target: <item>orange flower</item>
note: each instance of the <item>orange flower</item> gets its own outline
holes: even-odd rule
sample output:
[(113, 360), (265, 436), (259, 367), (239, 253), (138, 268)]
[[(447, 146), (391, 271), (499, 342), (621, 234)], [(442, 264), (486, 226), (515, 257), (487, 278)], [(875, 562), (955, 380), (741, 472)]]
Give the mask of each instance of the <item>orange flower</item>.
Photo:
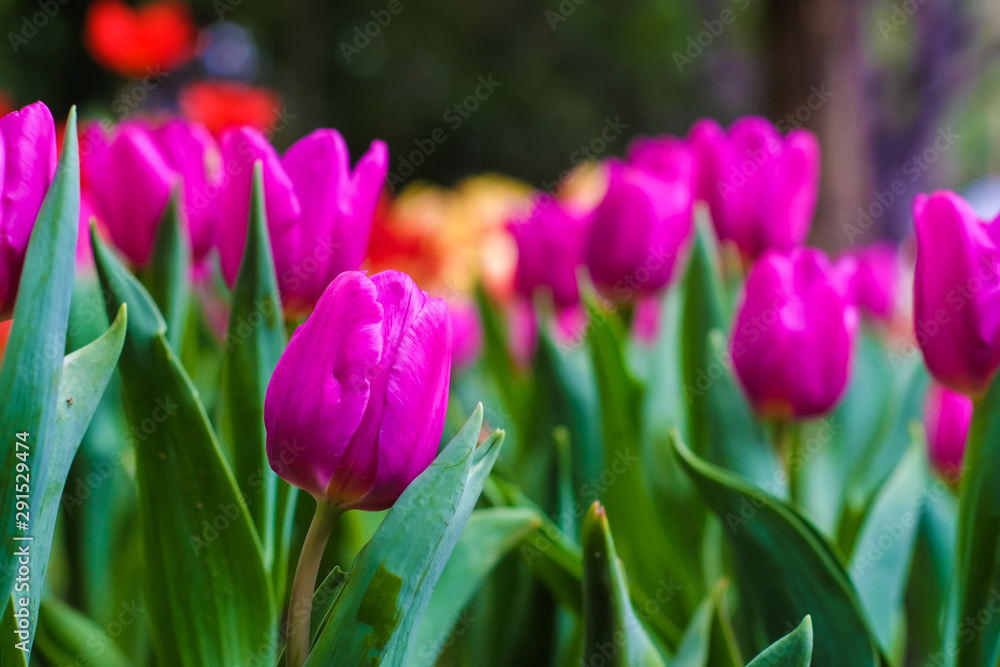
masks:
[(259, 131), (270, 133), (273, 123), (278, 119), (282, 106), (281, 96), (275, 91), (270, 89), (251, 86), (239, 83), (219, 81), (208, 81), (190, 84), (181, 91), (180, 98), (181, 111), (187, 117), (206, 126), (212, 133), (218, 136), (226, 129), (235, 127), (248, 126)]
[(97, 0), (88, 9), (85, 26), (85, 44), (94, 59), (103, 66), (125, 76), (139, 77), (158, 70), (170, 70), (193, 56), (197, 30), (185, 5), (175, 0), (155, 0), (135, 10), (121, 0)]
[(0, 361), (2, 361), (7, 342), (12, 324), (12, 320), (7, 320), (5, 321), (0, 321)]

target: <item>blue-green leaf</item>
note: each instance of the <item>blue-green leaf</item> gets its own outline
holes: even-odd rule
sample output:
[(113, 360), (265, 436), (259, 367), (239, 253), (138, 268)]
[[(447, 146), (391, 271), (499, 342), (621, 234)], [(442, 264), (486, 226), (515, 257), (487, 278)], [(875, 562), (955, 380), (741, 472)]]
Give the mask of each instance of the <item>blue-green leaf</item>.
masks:
[(811, 663), (813, 642), (812, 618), (807, 614), (800, 624), (793, 630), (770, 646), (750, 662), (746, 667), (809, 667)]

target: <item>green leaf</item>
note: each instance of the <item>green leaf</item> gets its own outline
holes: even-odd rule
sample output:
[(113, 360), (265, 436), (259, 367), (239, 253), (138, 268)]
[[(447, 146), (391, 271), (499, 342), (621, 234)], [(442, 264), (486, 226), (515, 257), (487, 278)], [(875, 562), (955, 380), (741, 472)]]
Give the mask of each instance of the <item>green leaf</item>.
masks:
[[(992, 610), (1000, 558), (1000, 381), (994, 380), (985, 395), (976, 401), (964, 456), (959, 508), (957, 570), (960, 574), (957, 619), (974, 619), (984, 610)], [(954, 630), (958, 635), (951, 638), (958, 646), (954, 667), (970, 667), (997, 663), (1000, 638), (1000, 614), (992, 613), (987, 621), (970, 626), (967, 621), (961, 620)]]
[[(666, 573), (677, 573), (682, 582), (680, 603), (665, 606), (662, 613), (677, 628), (686, 620), (685, 603), (692, 610), (703, 597), (699, 562), (690, 561), (691, 552), (674, 543), (665, 532), (663, 514), (654, 503), (648, 480), (640, 463), (642, 389), (626, 369), (624, 357), (624, 335), (621, 322), (615, 314), (603, 311), (590, 303), (591, 320), (604, 322), (592, 329), (591, 340), (594, 367), (599, 390), (605, 454), (605, 474), (590, 482), (582, 495), (586, 502), (598, 497), (616, 519), (619, 537), (617, 547), (629, 574), (641, 590), (652, 590), (659, 585)], [(699, 526), (691, 526), (689, 539), (700, 539)]]
[[(903, 599), (914, 545), (926, 495), (921, 493), (927, 483), (924, 442), (916, 440), (894, 473), (883, 486), (861, 528), (849, 568), (850, 576), (860, 598), (870, 626), (884, 654), (893, 657), (903, 646), (896, 641), (903, 629)], [(893, 660), (894, 664), (900, 664), (901, 660)]]
[(812, 620), (810, 615), (806, 615), (798, 626), (792, 631), (771, 645), (749, 663), (746, 667), (809, 667), (811, 663), (813, 640)]
[[(461, 535), (434, 591), (427, 609), (418, 627), (414, 642), (414, 649), (406, 659), (414, 667), (433, 664), (455, 627), (460, 615), (482, 583), (503, 556), (540, 525), (536, 512), (523, 508), (493, 508), (474, 511)], [(465, 627), (460, 627), (457, 631), (464, 631)]]
[(249, 510), (263, 547), (265, 567), (270, 571), (276, 600), (284, 599), (291, 528), (288, 505), (295, 502), (298, 491), (279, 479), (270, 467), (266, 452), (266, 432), (264, 424), (264, 404), (268, 384), (286, 344), (282, 308), (267, 229), (261, 166), (255, 168), (246, 244), (236, 281), (224, 352), (221, 431), (228, 444), (233, 471)]
[(503, 431), (497, 431), (477, 449), (476, 444), (482, 422), (481, 404), (463, 428), (429, 467), (401, 495), (369, 543), (359, 555), (334, 606), (327, 626), (318, 638), (306, 664), (312, 667), (325, 665), (404, 664), (420, 620), (456, 542), (477, 501), (503, 441)]
[[(123, 345), (126, 328), (126, 307), (122, 305), (111, 327), (97, 340), (67, 356), (64, 361), (59, 390), (53, 447), (46, 478), (32, 485), (28, 505), (34, 510), (31, 514), (31, 542), (15, 542), (18, 547), (26, 546), (30, 553), (30, 573), (27, 583), (33, 593), (42, 591), (46, 575), (60, 502), (68, 474), (81, 441), (113, 372)], [(40, 596), (30, 596), (29, 638), (34, 638), (34, 629), (38, 621)], [(20, 600), (24, 593), (15, 592), (11, 600)]]
[(778, 637), (787, 630), (786, 623), (812, 614), (818, 626), (816, 667), (851, 665), (860, 667), (877, 665), (879, 660), (873, 640), (865, 623), (859, 600), (839, 560), (825, 540), (805, 519), (781, 501), (753, 487), (734, 475), (699, 459), (675, 438), (674, 443), (686, 469), (707, 503), (720, 519), (725, 533), (734, 551), (741, 599), (748, 604), (750, 617), (759, 624), (759, 639)]
[(156, 230), (150, 266), (141, 274), (150, 294), (166, 321), (167, 327), (167, 339), (173, 350), (179, 354), (185, 333), (190, 301), (190, 250), (187, 236), (180, 218), (179, 195), (175, 188)]
[(642, 626), (632, 606), (623, 566), (617, 555), (606, 512), (599, 502), (594, 502), (584, 519), (582, 539), (584, 574), (583, 582), (585, 639), (582, 664), (604, 664), (616, 667), (629, 667), (664, 666), (664, 661)]
[[(40, 621), (37, 632), (37, 645), (40, 653), (49, 663), (59, 665), (100, 665), (104, 667), (128, 667), (130, 662), (115, 643), (106, 629), (102, 629), (90, 619), (68, 605), (50, 596), (42, 600)], [(129, 617), (128, 622), (141, 622), (140, 619)]]
[[(25, 533), (15, 527), (16, 502), (15, 495), (16, 476), (11, 473), (19, 461), (16, 434), (27, 433), (32, 492), (36, 494), (46, 484), (53, 455), (59, 392), (74, 274), (79, 214), (79, 164), (76, 128), (76, 110), (71, 108), (67, 122), (63, 150), (54, 179), (47, 193), (32, 231), (26, 253), (11, 327), (0, 372), (0, 467), (0, 519), (3, 539), (0, 545), (0, 600), (8, 601), (13, 585), (13, 552), (19, 545), (11, 538)], [(37, 609), (40, 591), (34, 591), (32, 606)], [(36, 513), (41, 509), (37, 503), (29, 508)], [(43, 564), (35, 561), (36, 568)]]
[(112, 309), (127, 301), (130, 313), (127, 336), (119, 365), (124, 401), (136, 457), (139, 526), (144, 587), (153, 645), (160, 663), (185, 667), (200, 666), (270, 664), (274, 662), (276, 640), (273, 636), (276, 614), (259, 544), (246, 507), (224, 459), (196, 391), (165, 337), (165, 323), (145, 289), (126, 271), (92, 231), (96, 267)]

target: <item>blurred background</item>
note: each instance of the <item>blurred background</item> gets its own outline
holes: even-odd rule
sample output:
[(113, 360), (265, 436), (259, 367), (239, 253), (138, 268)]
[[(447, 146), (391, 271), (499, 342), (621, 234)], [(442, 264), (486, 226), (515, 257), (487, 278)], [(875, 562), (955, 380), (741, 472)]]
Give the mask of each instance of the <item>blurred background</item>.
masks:
[[(5, 47), (0, 49), (0, 106), (16, 107), (41, 98), (59, 115), (76, 103), (85, 118), (116, 120), (174, 110), (197, 118), (216, 131), (244, 122), (266, 129), (281, 150), (318, 125), (339, 128), (357, 157), (374, 137), (386, 140), (391, 150), (390, 183), (394, 188), (419, 180), (450, 186), (468, 174), (499, 171), (551, 192), (572, 166), (589, 159), (623, 154), (628, 142), (638, 135), (686, 134), (694, 119), (708, 115), (726, 123), (740, 114), (766, 115), (784, 131), (804, 125), (819, 136), (823, 151), (823, 183), (812, 241), (831, 250), (885, 238), (900, 242), (910, 230), (910, 202), (915, 192), (962, 187), (1000, 170), (1000, 72), (1000, 4), (987, 0), (486, 0), (473, 3), (418, 0), (324, 1), (199, 0), (142, 2), (50, 0), (0, 1)], [(973, 199), (992, 217), (1000, 207), (1000, 197), (988, 181), (977, 185)]]

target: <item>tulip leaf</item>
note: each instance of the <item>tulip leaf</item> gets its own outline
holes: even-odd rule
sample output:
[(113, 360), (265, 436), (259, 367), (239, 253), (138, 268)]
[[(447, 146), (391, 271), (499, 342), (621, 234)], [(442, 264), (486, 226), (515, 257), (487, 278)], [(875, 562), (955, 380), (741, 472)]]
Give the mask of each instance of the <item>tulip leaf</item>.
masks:
[(687, 471), (709, 506), (719, 517), (725, 534), (734, 550), (741, 600), (749, 606), (750, 618), (758, 623), (758, 639), (778, 637), (787, 630), (786, 623), (811, 613), (817, 624), (815, 667), (850, 665), (861, 667), (878, 664), (879, 658), (873, 639), (865, 622), (860, 602), (842, 565), (823, 537), (800, 515), (781, 501), (748, 484), (738, 477), (698, 458), (675, 437), (673, 443)]
[[(461, 535), (434, 591), (416, 633), (413, 650), (407, 658), (408, 664), (417, 667), (432, 665), (452, 634), (458, 634), (467, 629), (467, 623), (460, 621), (460, 615), (482, 583), (503, 556), (540, 525), (540, 520), (535, 512), (525, 508), (489, 508), (473, 512)], [(457, 629), (456, 622), (463, 623)]]
[(812, 659), (813, 639), (812, 618), (807, 614), (796, 628), (767, 648), (750, 662), (746, 667), (809, 667)]
[[(45, 598), (42, 602), (36, 642), (40, 653), (52, 665), (100, 665), (104, 667), (129, 667), (130, 663), (106, 630), (101, 628), (92, 620), (61, 601), (50, 596)], [(132, 623), (139, 619), (130, 619)]]
[[(703, 597), (699, 561), (691, 562), (692, 553), (669, 538), (664, 525), (671, 525), (654, 504), (650, 490), (651, 485), (640, 462), (642, 389), (626, 369), (622, 325), (615, 313), (602, 310), (591, 303), (591, 320), (603, 319), (605, 323), (594, 328), (591, 337), (593, 361), (599, 391), (605, 453), (605, 470), (599, 478), (590, 482), (588, 502), (597, 494), (619, 527), (617, 548), (630, 575), (639, 588), (648, 591), (658, 586), (666, 572), (678, 573), (683, 582), (681, 602), (686, 602), (692, 610)], [(684, 604), (673, 604), (664, 608), (663, 613), (675, 627), (681, 627), (687, 616)], [(689, 527), (695, 538), (699, 527)], [(682, 526), (672, 524), (679, 532)]]
[[(27, 247), (14, 314), (0, 372), (0, 459), (0, 515), (2, 542), (0, 546), (0, 600), (8, 601), (14, 582), (13, 552), (22, 545), (12, 538), (33, 534), (33, 524), (29, 516), (27, 531), (16, 527), (17, 508), (15, 486), (24, 483), (13, 472), (25, 453), (30, 470), (29, 514), (36, 516), (41, 509), (42, 491), (48, 482), (52, 458), (57, 454), (55, 439), (60, 387), (73, 282), (79, 214), (79, 163), (75, 107), (69, 113), (61, 158), (53, 181), (42, 204)], [(41, 590), (33, 590), (31, 608), (38, 609)], [(45, 565), (40, 558), (32, 563), (36, 571)]]
[(708, 665), (742, 667), (743, 663), (724, 604), (724, 597), (729, 585), (728, 580), (720, 580), (710, 595), (698, 605), (685, 631), (676, 653), (670, 663), (670, 667), (704, 667)]
[(503, 431), (496, 431), (483, 445), (476, 446), (482, 422), (482, 408), (480, 404), (467, 423), (427, 469), (410, 484), (387, 514), (374, 536), (358, 556), (306, 663), (310, 667), (325, 665), (404, 664), (416, 636), (415, 631), (462, 530), (470, 516), (503, 442)]
[(637, 617), (630, 598), (623, 565), (618, 558), (607, 515), (600, 503), (594, 502), (584, 519), (582, 537), (584, 575), (583, 586), (585, 638), (582, 664), (604, 664), (619, 667), (663, 667), (664, 661)]
[(286, 344), (284, 321), (267, 228), (261, 168), (259, 163), (255, 168), (246, 244), (234, 288), (231, 314), (224, 346), (221, 434), (228, 447), (233, 471), (249, 510), (263, 547), (265, 565), (271, 573), (276, 600), (283, 600), (292, 523), (289, 508), (293, 511), (297, 493), (285, 482), (280, 480), (270, 467), (266, 452), (266, 432), (264, 422), (264, 403), (268, 384)]
[(185, 334), (190, 300), (190, 248), (181, 217), (178, 194), (175, 188), (156, 230), (150, 266), (143, 274), (144, 282), (167, 324), (167, 339), (174, 351), (180, 354), (182, 342)]
[(277, 616), (259, 544), (248, 511), (220, 449), (195, 388), (166, 339), (164, 321), (147, 292), (92, 233), (96, 267), (111, 308), (129, 302), (128, 329), (119, 367), (123, 397), (136, 457), (139, 537), (143, 567), (142, 578), (153, 646), (160, 663), (185, 667), (227, 665), (273, 664), (276, 641), (272, 639)]
[(976, 401), (963, 460), (963, 474), (960, 495), (957, 552), (957, 570), (961, 575), (958, 588), (958, 619), (975, 619), (984, 609), (991, 611), (989, 618), (970, 626), (966, 620), (960, 621), (954, 629), (957, 634), (950, 639), (958, 645), (954, 667), (968, 667), (997, 663), (1000, 646), (1000, 614), (992, 613), (994, 596), (998, 583), (998, 562), (1000, 558), (1000, 381), (994, 380), (984, 396)]
[[(892, 656), (897, 651), (896, 640), (902, 630), (903, 620), (903, 598), (920, 519), (927, 497), (925, 490), (927, 479), (923, 441), (916, 441), (879, 493), (861, 528), (850, 564), (849, 573), (860, 598), (870, 626), (884, 655)], [(901, 664), (898, 659), (892, 664)]]

